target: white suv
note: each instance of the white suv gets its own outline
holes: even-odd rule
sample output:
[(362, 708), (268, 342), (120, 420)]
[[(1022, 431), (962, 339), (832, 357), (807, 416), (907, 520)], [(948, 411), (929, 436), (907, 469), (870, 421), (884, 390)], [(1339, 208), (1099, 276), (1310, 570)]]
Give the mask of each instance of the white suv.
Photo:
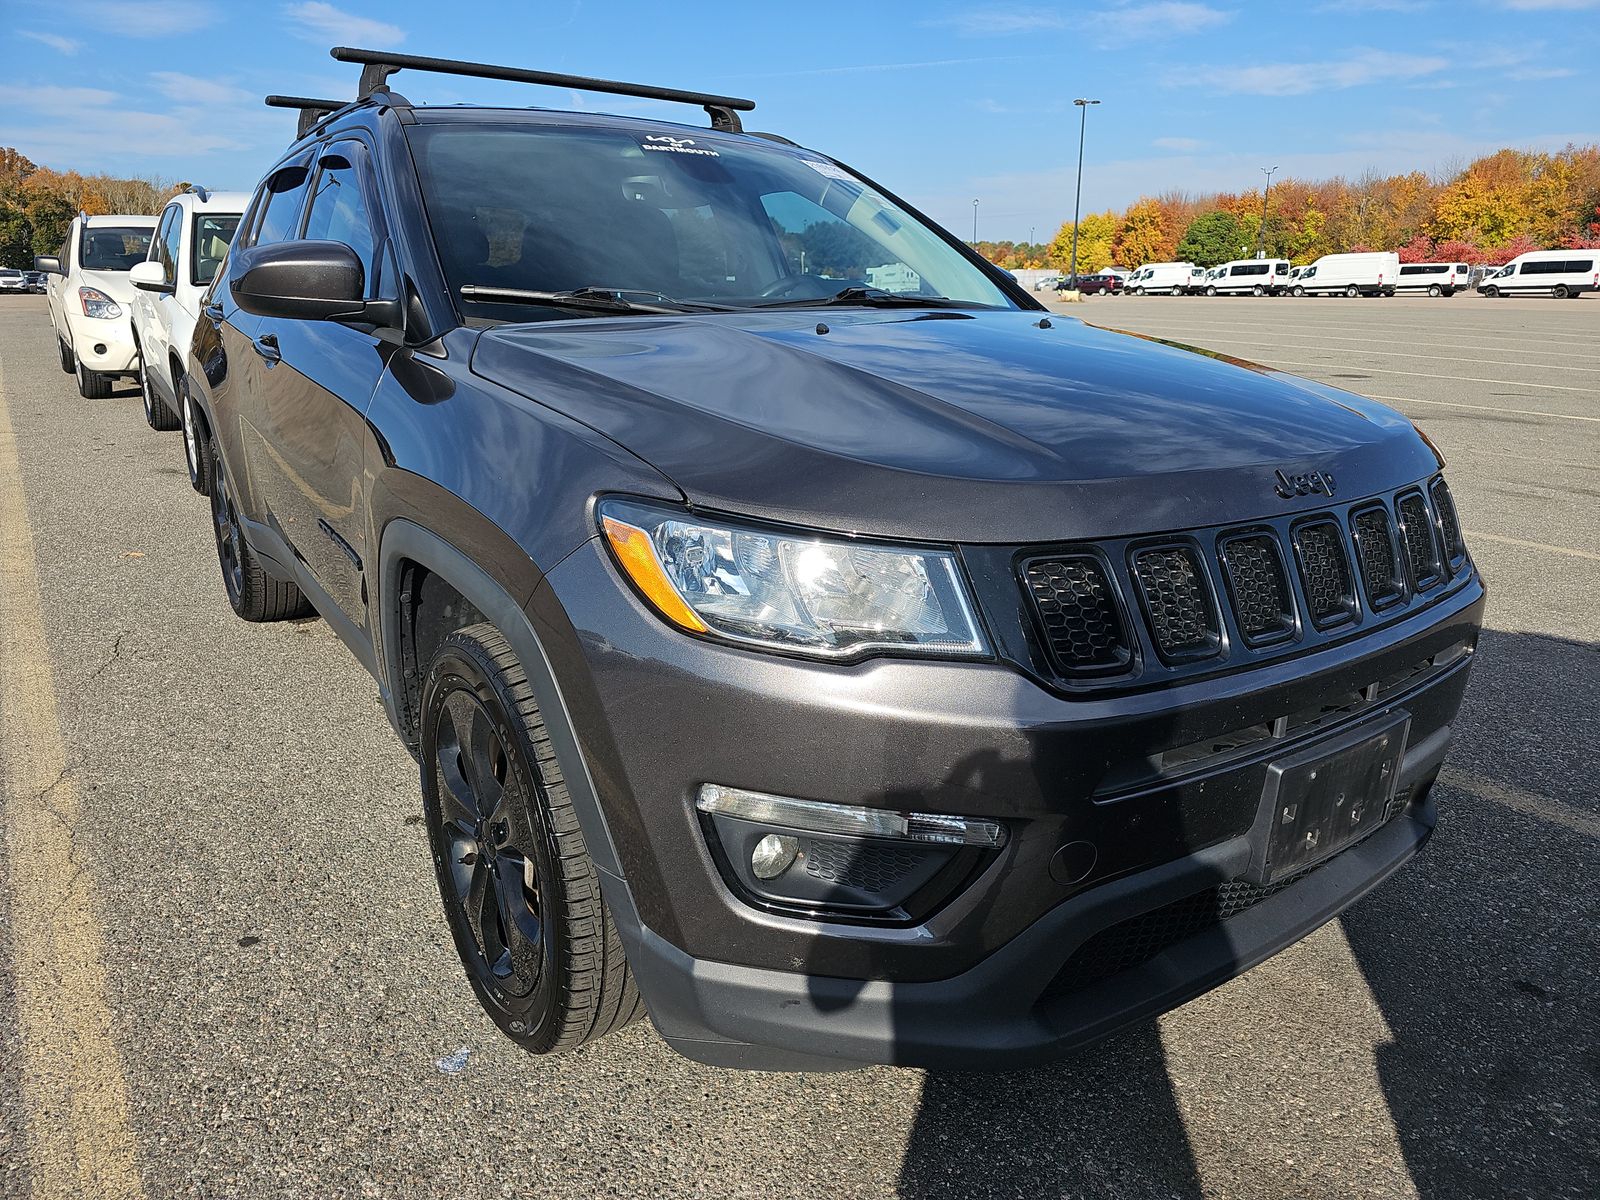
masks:
[(134, 290), (127, 273), (146, 257), (156, 223), (155, 217), (130, 215), (81, 215), (71, 223), (66, 239), (58, 255), (37, 257), (34, 266), (48, 275), (49, 312), (58, 343), (62, 370), (76, 374), (80, 393), (88, 399), (108, 398), (114, 378), (136, 374), (137, 357), (127, 310)]
[(147, 422), (156, 430), (183, 428), (191, 482), (202, 492), (209, 486), (184, 400), (182, 365), (200, 315), (203, 296), (222, 261), (249, 198), (244, 192), (211, 192), (195, 186), (170, 200), (160, 216), (147, 261), (136, 266), (129, 276), (136, 289), (132, 305), (133, 331), (140, 357), (140, 380)]

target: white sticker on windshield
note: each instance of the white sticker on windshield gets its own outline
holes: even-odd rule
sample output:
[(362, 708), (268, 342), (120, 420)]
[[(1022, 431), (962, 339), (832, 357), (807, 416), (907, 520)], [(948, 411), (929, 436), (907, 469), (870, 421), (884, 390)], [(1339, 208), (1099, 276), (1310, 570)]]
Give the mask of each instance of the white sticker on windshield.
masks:
[(717, 150), (700, 147), (693, 138), (679, 138), (667, 135), (645, 135), (640, 143), (643, 150), (715, 157), (721, 156)]
[(845, 170), (831, 163), (815, 160), (802, 160), (804, 164), (825, 177), (836, 180), (856, 182), (855, 177)]

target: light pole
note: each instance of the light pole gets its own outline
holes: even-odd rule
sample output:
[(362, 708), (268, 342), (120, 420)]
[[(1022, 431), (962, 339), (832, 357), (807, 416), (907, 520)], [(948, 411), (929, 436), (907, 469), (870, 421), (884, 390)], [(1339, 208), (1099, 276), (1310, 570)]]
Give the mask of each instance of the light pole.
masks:
[(1264, 256), (1264, 240), (1270, 191), (1271, 178), (1278, 168), (1277, 164), (1269, 168), (1260, 168), (1266, 177), (1264, 191), (1262, 216), (1258, 232), (1257, 253), (1258, 258)]
[(978, 240), (978, 209), (980, 201), (977, 199), (972, 200), (973, 210), (973, 232), (972, 239), (974, 248), (976, 248)]
[(1077, 291), (1077, 249), (1081, 208), (1081, 186), (1086, 126), (1087, 107), (1101, 103), (1098, 99), (1077, 98), (1072, 103), (1081, 109), (1080, 126), (1080, 142), (1075, 199), (1074, 222), (1070, 268), (1071, 286), (1073, 291)]

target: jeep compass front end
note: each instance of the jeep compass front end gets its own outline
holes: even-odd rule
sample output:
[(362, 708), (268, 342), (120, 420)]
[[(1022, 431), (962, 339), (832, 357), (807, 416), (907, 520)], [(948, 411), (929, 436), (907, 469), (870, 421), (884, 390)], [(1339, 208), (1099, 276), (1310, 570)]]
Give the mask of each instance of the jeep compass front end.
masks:
[(578, 1046), (647, 1012), (671, 1046), (709, 1064), (813, 1070), (867, 1062), (995, 1068), (1037, 1063), (1212, 988), (1323, 924), (1408, 860), (1435, 827), (1432, 792), (1470, 672), (1484, 600), (1437, 453), (1411, 422), (1375, 402), (1261, 367), (1048, 314), (1011, 280), (877, 185), (822, 154), (739, 129), (746, 101), (594, 81), (582, 86), (705, 104), (713, 129), (581, 113), (412, 106), (383, 82), (401, 68), (552, 82), (566, 77), (366, 51), (334, 52), (366, 66), (357, 103), (301, 101), (303, 134), (260, 188), (213, 295), (219, 317), (197, 335), (188, 375), (216, 471), (213, 512), (228, 599), (249, 620), (320, 611), (376, 675), (394, 726), (419, 759), (432, 854), (449, 923), (475, 993), (506, 1034), (539, 1053)]

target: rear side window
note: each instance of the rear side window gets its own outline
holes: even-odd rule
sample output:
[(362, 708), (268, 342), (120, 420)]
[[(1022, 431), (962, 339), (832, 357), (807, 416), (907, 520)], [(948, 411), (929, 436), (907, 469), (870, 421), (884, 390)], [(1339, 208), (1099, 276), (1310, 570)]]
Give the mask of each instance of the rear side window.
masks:
[(362, 262), (368, 297), (374, 296), (378, 274), (375, 270), (375, 235), (363, 179), (366, 160), (365, 148), (359, 143), (347, 141), (334, 144), (319, 160), (304, 233), (305, 239), (340, 242), (354, 250)]
[(241, 218), (239, 214), (199, 213), (193, 220), (191, 255), (191, 280), (196, 285), (207, 285), (214, 278), (229, 245), (235, 237)]
[(263, 186), (263, 191), (258, 203), (258, 211), (249, 245), (261, 245), (290, 239), (295, 236), (309, 172), (305, 164), (295, 164), (281, 167), (271, 175)]

